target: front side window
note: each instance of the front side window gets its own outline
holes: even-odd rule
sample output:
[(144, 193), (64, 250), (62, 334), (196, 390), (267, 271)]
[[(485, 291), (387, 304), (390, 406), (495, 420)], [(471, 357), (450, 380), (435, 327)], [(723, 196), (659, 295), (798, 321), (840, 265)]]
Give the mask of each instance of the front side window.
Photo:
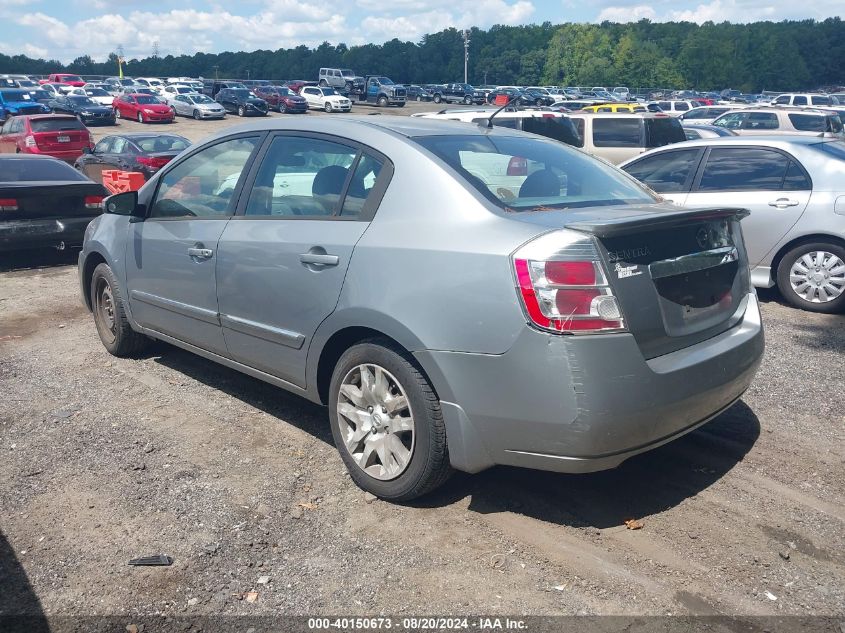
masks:
[(775, 101), (775, 103), (780, 104), (789, 104), (790, 100), (790, 96), (779, 96)]
[(595, 147), (643, 147), (642, 131), (639, 118), (596, 118), (593, 122), (593, 143)]
[(317, 217), (336, 215), (339, 211), (340, 201), (349, 176), (349, 171), (359, 153), (357, 149), (331, 141), (304, 137), (280, 136), (273, 140), (259, 170), (245, 210), (246, 216)]
[(621, 174), (614, 168), (603, 162), (555, 141), (530, 137), (488, 136), (432, 136), (415, 138), (416, 142), (433, 153), (452, 167), (465, 181), (494, 203), (510, 212), (527, 211), (550, 208), (576, 208), (581, 207), (653, 203), (655, 199), (649, 192)]
[(625, 167), (625, 171), (638, 180), (660, 193), (667, 193), (685, 191), (698, 165), (701, 150), (695, 149), (667, 151), (645, 158)]
[(792, 105), (807, 105), (808, 102), (806, 97), (804, 96), (795, 96), (792, 101)]
[(747, 113), (737, 112), (733, 112), (721, 116), (713, 122), (713, 125), (730, 129), (740, 129), (740, 128), (747, 117)]
[(219, 217), (233, 214), (232, 198), (242, 173), (258, 143), (258, 137), (231, 139), (205, 148), (176, 165), (161, 177), (158, 191), (150, 212), (151, 218), (168, 218)]
[(781, 190), (786, 172), (790, 162), (786, 156), (778, 152), (762, 148), (713, 148), (709, 155), (698, 187), (698, 191), (734, 191), (753, 190), (776, 191)]

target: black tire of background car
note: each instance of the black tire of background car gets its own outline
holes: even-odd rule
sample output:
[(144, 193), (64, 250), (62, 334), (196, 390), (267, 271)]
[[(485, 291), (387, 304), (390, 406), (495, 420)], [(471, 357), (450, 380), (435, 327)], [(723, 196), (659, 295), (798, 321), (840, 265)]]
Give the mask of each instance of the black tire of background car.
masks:
[(441, 95), (439, 94), (435, 94), (433, 98), (434, 103), (439, 104), (441, 103), (442, 99)]
[(795, 262), (806, 253), (816, 251), (825, 251), (836, 255), (845, 262), (845, 247), (834, 243), (812, 242), (799, 245), (784, 254), (779, 263), (777, 270), (777, 286), (784, 299), (793, 306), (803, 310), (822, 313), (837, 313), (845, 311), (845, 292), (835, 299), (825, 303), (814, 303), (806, 301), (795, 293), (790, 284), (790, 270)]
[[(353, 479), (358, 486), (380, 498), (392, 501), (408, 501), (426, 494), (440, 486), (450, 477), (452, 470), (449, 459), (445, 426), (438, 398), (430, 384), (409, 354), (390, 340), (376, 338), (363, 341), (348, 349), (338, 360), (331, 379), (328, 404), (332, 433), (337, 448)], [(344, 445), (338, 422), (337, 409), (338, 396), (341, 382), (351, 369), (364, 363), (375, 363), (388, 371), (401, 383), (414, 415), (414, 449), (408, 468), (398, 477), (387, 482), (373, 478), (359, 468)]]
[(196, 120), (201, 120), (201, 114), (199, 110), (197, 109), (196, 108), (193, 112), (193, 118)]
[(330, 113), (332, 112), (332, 108), (331, 103), (327, 101), (324, 105), (324, 108), (325, 112)]
[(277, 109), (280, 114), (283, 114), (287, 112), (286, 106), (283, 102), (279, 101), (279, 103)]
[(246, 112), (244, 106), (239, 106), (237, 112), (239, 117), (244, 117)]
[(114, 111), (115, 120), (116, 119), (120, 119), (121, 117), (121, 115), (119, 109), (115, 108)]
[(324, 79), (320, 79), (319, 81), (319, 85), (322, 87), (327, 87), (328, 85), (326, 80)]
[(142, 123), (146, 122), (144, 120), (143, 113), (139, 111), (138, 114), (137, 119), (138, 123), (144, 124)]
[(466, 96), (465, 96), (463, 101), (465, 105), (469, 105), (472, 104), (472, 98), (468, 95)]
[[(97, 332), (103, 344), (111, 354), (120, 357), (126, 357), (136, 355), (150, 345), (151, 341), (148, 337), (136, 332), (132, 329), (126, 316), (123, 298), (117, 280), (110, 267), (105, 263), (101, 263), (95, 268), (92, 278), (90, 291), (91, 304), (94, 308), (94, 315)], [(111, 291), (115, 326), (114, 341), (109, 341), (105, 339), (101, 331), (102, 324), (98, 321), (98, 314), (95, 294), (98, 284), (101, 279), (107, 283)]]
[(406, 104), (406, 102), (402, 102), (397, 104), (398, 107), (404, 107)]
[(388, 98), (383, 95), (378, 98), (377, 103), (379, 107), (387, 107), (389, 104)]

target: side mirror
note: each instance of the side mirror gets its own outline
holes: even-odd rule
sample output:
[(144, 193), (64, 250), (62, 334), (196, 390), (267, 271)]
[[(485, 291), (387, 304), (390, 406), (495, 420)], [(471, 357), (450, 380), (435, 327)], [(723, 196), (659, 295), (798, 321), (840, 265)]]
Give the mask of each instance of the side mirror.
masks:
[(129, 191), (120, 193), (107, 197), (104, 201), (104, 209), (105, 213), (123, 216), (128, 216), (133, 218), (144, 219), (144, 209), (138, 205), (138, 198), (137, 191)]

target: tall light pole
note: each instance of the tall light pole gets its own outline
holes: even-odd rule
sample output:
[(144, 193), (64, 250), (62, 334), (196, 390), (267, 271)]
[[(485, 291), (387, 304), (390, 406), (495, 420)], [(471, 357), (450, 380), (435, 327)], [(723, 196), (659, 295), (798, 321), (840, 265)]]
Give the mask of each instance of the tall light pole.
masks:
[(463, 34), (465, 54), (464, 65), (464, 84), (468, 83), (468, 67), (469, 47), (469, 43), (470, 43), (468, 30), (464, 29)]

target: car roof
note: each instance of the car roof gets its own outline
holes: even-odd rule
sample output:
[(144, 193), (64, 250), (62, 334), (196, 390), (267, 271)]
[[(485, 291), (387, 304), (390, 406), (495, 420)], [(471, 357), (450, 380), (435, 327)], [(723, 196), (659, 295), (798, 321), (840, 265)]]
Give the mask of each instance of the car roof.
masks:
[(659, 148), (664, 149), (676, 148), (684, 146), (688, 147), (714, 144), (744, 146), (752, 145), (782, 147), (781, 148), (798, 145), (807, 146), (830, 142), (841, 142), (841, 139), (802, 135), (778, 134), (774, 135), (736, 136), (715, 138), (697, 139), (669, 145)]

